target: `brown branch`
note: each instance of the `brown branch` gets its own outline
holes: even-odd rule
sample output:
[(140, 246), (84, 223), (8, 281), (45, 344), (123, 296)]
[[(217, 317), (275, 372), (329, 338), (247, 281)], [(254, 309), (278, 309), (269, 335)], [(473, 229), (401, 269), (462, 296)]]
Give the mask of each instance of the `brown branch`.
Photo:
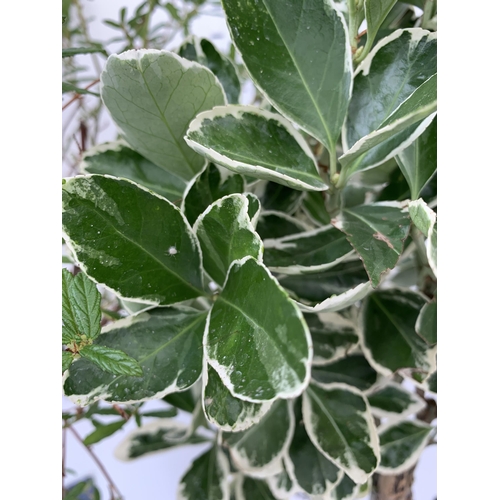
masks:
[[(75, 93), (72, 99), (69, 101), (64, 105), (63, 104), (62, 110), (65, 110), (69, 105), (78, 100), (81, 98), (81, 94)], [(85, 90), (87, 90), (100, 81), (100, 79), (97, 79), (95, 80), (85, 87)]]
[(85, 444), (82, 439), (77, 432), (73, 429), (71, 425), (68, 425), (67, 428), (72, 432), (75, 437), (87, 450), (105, 477), (109, 484), (112, 500), (116, 499), (113, 493), (113, 489), (115, 491), (119, 498), (124, 498), (114, 483), (109, 474), (102, 463), (92, 450), (91, 447)]

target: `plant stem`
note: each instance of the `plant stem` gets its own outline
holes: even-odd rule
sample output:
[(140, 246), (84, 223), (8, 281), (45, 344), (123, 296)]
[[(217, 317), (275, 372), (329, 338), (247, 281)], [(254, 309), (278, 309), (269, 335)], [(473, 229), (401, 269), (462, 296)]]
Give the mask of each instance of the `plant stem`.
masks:
[(73, 429), (71, 425), (66, 426), (72, 433), (75, 437), (87, 450), (95, 462), (98, 467), (105, 477), (109, 484), (112, 497), (112, 500), (115, 498), (113, 493), (113, 489), (115, 491), (119, 498), (124, 498), (114, 483), (109, 474), (102, 463), (89, 446), (84, 444), (82, 439), (77, 432)]

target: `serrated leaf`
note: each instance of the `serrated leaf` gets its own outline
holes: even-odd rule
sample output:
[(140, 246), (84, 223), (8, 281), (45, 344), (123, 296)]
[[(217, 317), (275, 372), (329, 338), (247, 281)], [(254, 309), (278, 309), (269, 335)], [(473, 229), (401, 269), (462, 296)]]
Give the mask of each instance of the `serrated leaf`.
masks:
[(196, 151), (210, 160), (237, 173), (246, 174), (260, 179), (269, 180), (300, 190), (324, 190), (328, 188), (319, 175), (315, 159), (305, 140), (289, 121), (279, 115), (251, 106), (227, 105), (201, 113), (191, 122), (185, 138), (187, 143)]
[(205, 169), (196, 177), (192, 180), (186, 191), (182, 204), (181, 209), (192, 226), (200, 214), (204, 212), (211, 204), (224, 196), (235, 193), (243, 193), (245, 184), (243, 177), (237, 174), (232, 174), (225, 169), (221, 169), (210, 162)]
[(247, 197), (240, 194), (233, 194), (224, 197), (211, 204), (199, 217), (195, 223), (193, 229), (200, 243), (203, 257), (203, 266), (205, 270), (214, 281), (220, 285), (224, 284), (228, 270), (232, 262), (250, 255), (258, 261), (262, 261), (263, 245), (251, 222), (248, 213), (249, 204)]
[(114, 290), (121, 297), (135, 299), (145, 303), (167, 305), (203, 295), (200, 250), (196, 238), (180, 210), (167, 200), (128, 180), (94, 174), (89, 176), (67, 179), (63, 185), (63, 227), (67, 244), (72, 250), (81, 268), (92, 278)]
[(167, 450), (174, 447), (202, 443), (208, 440), (201, 436), (191, 434), (189, 427), (176, 421), (169, 419), (158, 419), (152, 422), (135, 429), (119, 444), (115, 451), (115, 457), (123, 461), (128, 461), (146, 455)]
[(345, 236), (341, 231), (329, 225), (305, 232), (275, 239), (264, 240), (264, 262), (273, 272), (294, 275), (319, 272), (327, 270), (339, 264), (352, 256), (353, 250)]
[(151, 190), (172, 202), (177, 202), (182, 199), (183, 193), (187, 185), (185, 180), (170, 173), (151, 162), (132, 149), (122, 140), (103, 144), (90, 149), (84, 153), (80, 168), (84, 173), (107, 174), (131, 180)]
[[(381, 127), (388, 117), (427, 80), (437, 72), (436, 59), (436, 34), (417, 28), (396, 31), (379, 41), (369, 55), (358, 67), (355, 75), (353, 92), (345, 125), (343, 129), (342, 138), (345, 154), (359, 141)], [(431, 122), (431, 118), (425, 123), (417, 122), (377, 145), (350, 163), (344, 157), (341, 184), (344, 185), (347, 178), (355, 172), (371, 168), (385, 161), (401, 151), (417, 138)]]
[(417, 463), (421, 453), (426, 446), (429, 435), (433, 431), (433, 427), (417, 421), (406, 421), (382, 426), (379, 430), (379, 434), (381, 455), (381, 460), (377, 471), (383, 474), (397, 474), (410, 468)]
[(183, 139), (190, 121), (199, 113), (226, 102), (224, 92), (220, 84), (211, 71), (197, 63), (182, 58), (171, 52), (148, 49), (141, 49), (110, 56), (101, 75), (102, 89), (102, 98), (113, 119), (122, 131), (126, 140), (133, 149), (160, 167), (188, 181), (204, 167), (204, 159), (189, 148)]
[(365, 397), (358, 389), (343, 384), (339, 384), (327, 391), (317, 387), (309, 386), (303, 395), (303, 404), (302, 411), (307, 432), (313, 444), (349, 476), (356, 483), (364, 483), (376, 469), (380, 460), (380, 449), (374, 421)]
[(95, 340), (93, 345), (102, 345), (109, 348), (120, 349), (137, 359), (144, 373), (143, 377), (114, 376), (97, 369), (89, 360), (81, 359), (73, 363), (64, 385), (65, 394), (75, 403), (85, 405), (100, 399), (112, 402), (137, 402), (152, 399), (159, 399), (170, 393), (184, 390), (193, 385), (200, 376), (202, 368), (202, 339), (207, 313), (188, 309), (161, 308), (152, 311), (118, 321), (112, 324)]
[(95, 430), (85, 437), (83, 443), (88, 446), (97, 443), (106, 438), (112, 435), (117, 431), (123, 427), (127, 420), (122, 419), (122, 420), (99, 426)]
[(73, 354), (70, 352), (66, 351), (62, 351), (62, 371), (63, 373), (69, 368), (72, 363), (73, 359)]
[(86, 95), (84, 94), (100, 97), (98, 93), (87, 90), (88, 89), (78, 87), (68, 82), (62, 82), (62, 93), (74, 92), (74, 93), (79, 94)]
[(261, 239), (265, 239), (278, 238), (295, 234), (311, 229), (312, 228), (301, 221), (283, 212), (268, 210), (266, 210), (261, 212), (256, 229), (257, 233), (260, 235)]
[(428, 373), (435, 369), (435, 349), (430, 349), (426, 342), (415, 332), (415, 324), (421, 309), (427, 301), (419, 294), (408, 290), (390, 289), (388, 290), (377, 290), (366, 298), (363, 305), (360, 325), (363, 350), (371, 364), (382, 374), (388, 376), (397, 370), (404, 368), (414, 368)]
[(338, 217), (331, 221), (334, 226), (345, 233), (347, 238), (362, 260), (373, 287), (377, 287), (380, 283), (383, 274), (394, 268), (404, 248), (404, 242), (408, 236), (411, 222), (407, 211), (400, 203), (381, 202), (363, 205), (343, 210)]
[(105, 55), (106, 55), (106, 51), (102, 48), (94, 47), (74, 47), (70, 48), (63, 48), (62, 51), (62, 56), (63, 58), (75, 56), (76, 55), (94, 53), (101, 53)]
[(416, 394), (408, 391), (400, 385), (390, 382), (388, 382), (374, 389), (367, 394), (367, 398), (374, 415), (380, 418), (387, 418), (393, 420), (400, 420), (410, 415), (415, 414), (422, 410), (426, 405), (425, 401)]
[(232, 38), (241, 55), (251, 77), (275, 108), (323, 143), (332, 155), (345, 116), (351, 93), (352, 79), (351, 51), (344, 18), (333, 1), (321, 2), (310, 0), (289, 3), (285, 9), (279, 2), (264, 0), (250, 1), (222, 0)]
[(315, 384), (327, 390), (335, 386), (339, 383), (343, 383), (363, 391), (368, 389), (373, 386), (377, 379), (377, 373), (370, 365), (362, 354), (353, 354), (337, 360), (332, 363), (313, 367), (312, 372), (312, 377)]
[(437, 118), (435, 118), (431, 124), (415, 141), (396, 156), (396, 160), (410, 188), (411, 196), (411, 200), (416, 200), (424, 188), (437, 170)]
[(101, 329), (100, 325), (101, 317), (100, 303), (101, 299), (101, 295), (92, 281), (83, 273), (73, 276), (68, 270), (62, 269), (62, 303), (63, 333), (62, 340), (64, 344), (68, 344), (72, 341), (81, 341), (83, 334), (88, 339), (95, 339), (100, 333)]
[(213, 446), (212, 448), (197, 458), (192, 464), (190, 468), (182, 478), (180, 482), (177, 496), (177, 500), (229, 500), (230, 496), (227, 478), (229, 474), (229, 465), (225, 456), (217, 446)]
[(431, 346), (435, 345), (437, 342), (437, 302), (425, 303), (420, 312), (415, 327), (416, 332)]
[(237, 468), (246, 474), (256, 477), (265, 477), (273, 475), (280, 471), (283, 456), (287, 453), (293, 434), (294, 424), (292, 405), (290, 401), (280, 399), (273, 402), (271, 407), (261, 418), (257, 423), (248, 429), (240, 432), (223, 433), (223, 440), (227, 443), (232, 460)]
[(236, 397), (253, 402), (271, 401), (279, 397), (288, 398), (301, 394), (308, 382), (312, 355), (310, 334), (301, 313), (265, 267), (250, 257), (232, 263), (224, 288), (218, 297), (210, 313), (210, 319), (204, 339), (205, 351), (209, 364), (217, 371), (223, 382)]
[(113, 349), (100, 345), (93, 345), (86, 346), (79, 351), (79, 352), (82, 357), (92, 362), (102, 370), (117, 375), (122, 375), (139, 377), (143, 375), (142, 369), (135, 359), (129, 356), (121, 350)]
[(203, 385), (202, 400), (204, 413), (208, 421), (222, 430), (230, 432), (240, 432), (250, 427), (255, 424), (268, 412), (271, 407), (272, 403), (266, 402), (261, 404), (248, 402), (234, 397), (223, 383), (216, 371), (209, 364), (205, 369), (203, 380)]
[(327, 459), (311, 441), (305, 428), (300, 407), (296, 407), (296, 423), (295, 430), (288, 454), (289, 458), (286, 459), (290, 469), (290, 474), (295, 477), (300, 488), (310, 495), (326, 498), (328, 494), (342, 478), (343, 473), (331, 460)]

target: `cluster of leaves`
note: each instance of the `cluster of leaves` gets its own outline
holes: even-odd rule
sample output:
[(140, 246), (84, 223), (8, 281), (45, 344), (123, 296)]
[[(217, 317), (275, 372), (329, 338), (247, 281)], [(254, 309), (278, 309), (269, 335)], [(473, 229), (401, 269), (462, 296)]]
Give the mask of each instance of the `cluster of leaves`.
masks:
[[(180, 482), (179, 499), (230, 499), (288, 498), (300, 491), (314, 498), (347, 499), (367, 494), (372, 474), (394, 474), (411, 468), (435, 432), (429, 422), (407, 419), (425, 409), (426, 400), (400, 383), (406, 377), (423, 390), (437, 393), (436, 350), (437, 225), (436, 220), (436, 33), (414, 25), (415, 20), (397, 12), (413, 10), (395, 1), (340, 2), (317, 0), (281, 3), (262, 0), (222, 0), (231, 36), (253, 82), (266, 99), (259, 107), (237, 105), (241, 85), (234, 65), (207, 40), (188, 39), (176, 53), (149, 49), (133, 50), (109, 57), (101, 77), (101, 97), (123, 137), (88, 151), (83, 158), (81, 175), (63, 180), (63, 226), (66, 243), (81, 271), (73, 280), (85, 275), (114, 292), (129, 315), (107, 326), (102, 333), (75, 321), (83, 305), (95, 303), (95, 292), (86, 287), (87, 299), (73, 292), (76, 336), (62, 339), (73, 361), (64, 374), (64, 393), (82, 407), (101, 401), (131, 405), (162, 398), (174, 406), (194, 413), (190, 426), (167, 417), (139, 426), (116, 451), (125, 460), (203, 439), (196, 432), (201, 425), (213, 431), (212, 447), (195, 460)], [(85, 353), (91, 348), (126, 353), (109, 371)], [(142, 372), (117, 372), (133, 358)], [(363, 19), (368, 23), (366, 35), (357, 33)], [(434, 20), (425, 3), (425, 21)]]

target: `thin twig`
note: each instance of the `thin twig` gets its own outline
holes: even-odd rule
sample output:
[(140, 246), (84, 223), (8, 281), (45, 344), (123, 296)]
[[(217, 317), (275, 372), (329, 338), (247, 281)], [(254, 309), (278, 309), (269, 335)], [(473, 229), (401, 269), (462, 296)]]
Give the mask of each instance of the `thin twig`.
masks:
[[(63, 104), (62, 110), (64, 110), (71, 104), (77, 100), (81, 98), (81, 94), (79, 94), (75, 93), (75, 94), (71, 100), (69, 101), (64, 105)], [(87, 90), (100, 81), (100, 79), (97, 79), (95, 80), (85, 87), (85, 90)]]
[(78, 441), (86, 448), (105, 477), (109, 484), (112, 497), (112, 500), (116, 499), (112, 491), (113, 490), (115, 491), (119, 498), (124, 498), (114, 483), (109, 474), (102, 463), (92, 450), (91, 447), (85, 444), (79, 434), (75, 431), (71, 425), (66, 426), (73, 434)]

